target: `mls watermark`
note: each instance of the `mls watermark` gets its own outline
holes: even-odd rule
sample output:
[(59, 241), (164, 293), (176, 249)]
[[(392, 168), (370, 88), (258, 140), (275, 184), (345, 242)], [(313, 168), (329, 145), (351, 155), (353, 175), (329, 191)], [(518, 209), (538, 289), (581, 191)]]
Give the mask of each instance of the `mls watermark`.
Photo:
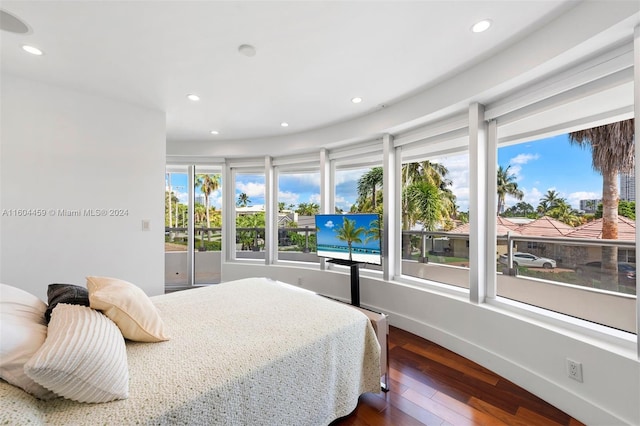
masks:
[(87, 217), (125, 217), (129, 215), (128, 209), (98, 208), (68, 209), (55, 209), (51, 208), (49, 209), (3, 209), (1, 215), (3, 217)]

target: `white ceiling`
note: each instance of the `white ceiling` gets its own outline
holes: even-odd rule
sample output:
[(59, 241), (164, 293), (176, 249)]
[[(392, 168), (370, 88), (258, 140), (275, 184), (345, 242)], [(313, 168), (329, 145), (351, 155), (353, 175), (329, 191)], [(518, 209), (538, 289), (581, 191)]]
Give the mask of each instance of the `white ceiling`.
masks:
[[(86, 91), (167, 112), (167, 139), (171, 141), (209, 141), (269, 137), (306, 131), (361, 116), (398, 101), (447, 78), (527, 36), (574, 5), (572, 1), (377, 1), (337, 2), (95, 1), (3, 1), (0, 7), (24, 21), (32, 29), (27, 35), (1, 31), (1, 72)], [(486, 33), (474, 34), (469, 29), (474, 23), (488, 17), (494, 24)], [(46, 53), (39, 58), (21, 51), (23, 44), (35, 45)], [(252, 44), (258, 52), (251, 58), (237, 52), (241, 44)], [(198, 94), (202, 100), (193, 103), (185, 98), (188, 93)], [(355, 95), (364, 98), (361, 104), (350, 103)], [(280, 126), (282, 120), (291, 124), (287, 129)], [(210, 134), (212, 128), (221, 132), (217, 137)]]

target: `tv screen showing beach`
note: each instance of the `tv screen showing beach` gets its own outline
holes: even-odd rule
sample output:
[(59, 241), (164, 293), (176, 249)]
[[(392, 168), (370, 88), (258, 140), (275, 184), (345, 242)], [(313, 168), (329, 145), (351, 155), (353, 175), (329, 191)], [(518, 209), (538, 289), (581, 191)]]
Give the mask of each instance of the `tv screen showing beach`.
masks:
[(317, 256), (381, 265), (380, 217), (376, 214), (323, 214), (315, 216), (315, 220), (317, 236)]

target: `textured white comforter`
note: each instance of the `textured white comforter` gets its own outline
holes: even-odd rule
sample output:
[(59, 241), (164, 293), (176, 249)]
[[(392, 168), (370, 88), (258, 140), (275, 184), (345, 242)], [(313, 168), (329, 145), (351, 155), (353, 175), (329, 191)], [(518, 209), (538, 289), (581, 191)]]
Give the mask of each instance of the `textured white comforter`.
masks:
[(298, 288), (263, 278), (251, 278), (207, 287), (153, 297), (172, 340), (159, 343), (126, 343), (130, 377), (130, 399), (102, 404), (84, 404), (62, 399), (43, 402), (4, 382), (0, 382), (0, 418), (17, 423), (68, 425), (92, 424), (109, 425), (135, 424), (252, 425), (323, 425), (354, 410), (360, 393), (380, 391), (379, 346), (368, 319), (357, 310)]

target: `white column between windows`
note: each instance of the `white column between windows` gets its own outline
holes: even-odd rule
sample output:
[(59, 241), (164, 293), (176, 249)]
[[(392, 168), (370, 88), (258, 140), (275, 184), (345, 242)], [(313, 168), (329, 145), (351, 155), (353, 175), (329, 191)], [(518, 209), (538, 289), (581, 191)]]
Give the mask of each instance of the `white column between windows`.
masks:
[(496, 239), (497, 231), (497, 177), (497, 124), (496, 120), (490, 120), (487, 126), (487, 152), (486, 173), (487, 179), (486, 230), (485, 235), (487, 236), (486, 241), (485, 259), (486, 277), (486, 298), (495, 299), (497, 294), (497, 280), (495, 266), (496, 261), (497, 245)]
[(383, 279), (387, 281), (391, 280), (395, 277), (400, 275), (400, 250), (398, 242), (401, 235), (401, 223), (399, 215), (401, 207), (400, 196), (401, 191), (400, 186), (399, 171), (401, 167), (399, 162), (400, 158), (399, 152), (400, 148), (394, 148), (393, 136), (386, 134), (383, 137), (383, 186), (384, 190), (383, 207), (383, 232), (381, 237), (383, 245)]
[[(640, 129), (639, 125), (640, 119), (640, 24), (634, 28), (634, 96), (635, 144), (636, 171), (635, 174), (635, 187), (640, 189), (640, 174), (637, 169), (640, 156), (640, 148), (639, 144), (640, 138)], [(640, 332), (640, 288), (638, 276), (636, 274), (636, 339), (637, 347), (636, 356), (640, 361), (640, 337), (638, 337)], [(640, 241), (640, 228), (636, 227), (636, 257), (638, 252), (638, 241)]]
[(187, 189), (188, 197), (188, 225), (187, 233), (188, 237), (187, 254), (187, 281), (188, 285), (193, 286), (195, 277), (194, 272), (195, 263), (194, 258), (195, 254), (194, 250), (195, 232), (194, 208), (195, 192), (195, 165), (188, 165)]
[[(335, 211), (334, 205), (335, 197), (333, 194), (333, 179), (334, 175), (329, 158), (327, 150), (323, 148), (320, 152), (320, 202), (321, 212), (326, 214)], [(326, 258), (320, 258), (320, 269), (323, 270), (327, 269)]]
[(469, 245), (469, 264), (470, 272), (469, 276), (470, 298), (471, 303), (484, 303), (486, 296), (486, 278), (487, 274), (486, 249), (487, 231), (486, 227), (488, 210), (487, 203), (487, 193), (488, 189), (487, 178), (487, 137), (486, 124), (484, 120), (484, 106), (474, 102), (469, 108), (469, 177), (470, 181), (469, 210), (470, 236)]
[(223, 203), (222, 207), (223, 213), (223, 256), (228, 261), (233, 261), (236, 257), (236, 230), (235, 191), (235, 174), (230, 166), (226, 162), (223, 166)]
[(274, 263), (277, 258), (277, 228), (278, 211), (277, 204), (277, 185), (275, 179), (275, 174), (272, 157), (265, 156), (265, 207), (265, 264), (270, 265)]

